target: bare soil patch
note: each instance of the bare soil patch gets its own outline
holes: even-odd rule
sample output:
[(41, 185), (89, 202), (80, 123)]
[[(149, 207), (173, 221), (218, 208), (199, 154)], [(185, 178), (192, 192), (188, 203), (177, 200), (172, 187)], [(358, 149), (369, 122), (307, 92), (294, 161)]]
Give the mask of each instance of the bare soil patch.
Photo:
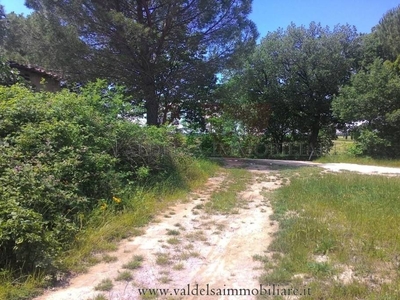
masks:
[[(99, 264), (89, 269), (88, 273), (72, 278), (68, 287), (57, 290), (50, 290), (36, 299), (41, 300), (93, 299), (101, 293), (108, 299), (199, 299), (196, 295), (186, 295), (188, 286), (206, 288), (224, 289), (235, 288), (259, 288), (258, 278), (262, 271), (261, 263), (253, 259), (253, 255), (264, 255), (274, 233), (278, 228), (277, 223), (270, 220), (272, 210), (268, 200), (260, 193), (278, 188), (282, 183), (271, 174), (267, 165), (256, 168), (252, 165), (228, 159), (226, 167), (248, 167), (253, 177), (246, 190), (240, 193), (240, 205), (234, 214), (220, 214), (206, 213), (202, 208), (214, 191), (225, 188), (222, 184), (227, 174), (223, 173), (209, 179), (202, 189), (188, 195), (188, 199), (170, 208), (145, 228), (143, 235), (121, 241), (117, 251), (108, 255), (118, 257), (118, 260)], [(147, 298), (139, 295), (138, 288), (147, 288), (170, 289), (166, 296), (151, 297), (148, 293)], [(113, 287), (108, 291), (96, 291), (95, 287), (104, 279), (112, 279)], [(138, 267), (130, 270), (126, 268), (135, 256), (143, 258)], [(216, 296), (202, 296), (201, 299), (216, 299)], [(236, 297), (225, 297), (217, 296), (218, 299), (232, 299)], [(253, 299), (253, 297), (241, 297), (241, 299)], [(126, 271), (130, 272), (132, 276), (127, 276)], [(126, 280), (120, 279), (125, 276)]]

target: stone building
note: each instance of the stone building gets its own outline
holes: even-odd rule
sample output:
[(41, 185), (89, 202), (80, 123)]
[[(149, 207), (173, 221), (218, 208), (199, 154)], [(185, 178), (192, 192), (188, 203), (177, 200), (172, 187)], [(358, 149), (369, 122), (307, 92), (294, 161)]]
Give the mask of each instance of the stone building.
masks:
[(31, 83), (34, 88), (38, 91), (43, 91), (56, 92), (61, 90), (62, 78), (60, 75), (53, 72), (49, 72), (39, 67), (30, 65), (24, 65), (14, 62), (9, 62), (9, 67), (19, 70), (20, 75), (27, 81)]

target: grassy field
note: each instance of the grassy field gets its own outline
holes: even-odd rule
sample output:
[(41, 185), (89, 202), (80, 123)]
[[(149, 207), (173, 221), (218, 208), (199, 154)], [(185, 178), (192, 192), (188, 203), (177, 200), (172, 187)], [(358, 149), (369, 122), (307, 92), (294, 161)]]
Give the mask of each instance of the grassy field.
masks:
[(349, 136), (348, 139), (343, 138), (345, 137), (340, 136), (335, 140), (333, 142), (333, 147), (330, 153), (330, 154), (335, 155), (345, 153), (348, 151), (351, 145), (354, 145), (354, 140), (352, 140)]
[(316, 160), (316, 162), (327, 163), (352, 163), (366, 165), (373, 165), (391, 167), (400, 167), (400, 160), (378, 159), (374, 159), (370, 157), (360, 157), (353, 155), (348, 150), (354, 145), (354, 141), (349, 138), (347, 140), (343, 137), (339, 137), (338, 139), (333, 141), (334, 145), (329, 154), (326, 155)]
[(323, 173), (317, 168), (305, 168), (286, 172), (283, 176), (289, 176), (291, 184), (278, 190), (273, 201), (274, 217), (280, 224), (280, 230), (270, 247), (271, 255), (263, 258), (265, 273), (261, 279), (261, 283), (291, 287), (306, 287), (311, 289), (311, 295), (300, 299), (400, 299), (400, 178), (394, 177), (359, 175), (352, 173), (331, 174)]

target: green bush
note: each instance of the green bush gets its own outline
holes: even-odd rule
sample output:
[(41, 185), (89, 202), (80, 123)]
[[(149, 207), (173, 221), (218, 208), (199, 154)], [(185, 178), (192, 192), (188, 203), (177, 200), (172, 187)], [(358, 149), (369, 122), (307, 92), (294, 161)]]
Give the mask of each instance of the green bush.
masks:
[(363, 147), (362, 145), (358, 143), (354, 143), (354, 144), (349, 145), (347, 151), (346, 150), (347, 154), (348, 154), (355, 157), (356, 156), (361, 156), (365, 153), (363, 151)]
[(383, 136), (376, 131), (374, 131), (366, 128), (362, 128), (359, 132), (359, 134), (356, 140), (356, 144), (349, 149), (350, 153), (356, 155), (366, 155), (374, 157), (394, 157), (395, 155), (394, 153), (390, 153), (392, 149), (390, 139), (381, 138)]
[(11, 69), (8, 63), (0, 56), (0, 85), (10, 86), (18, 82), (22, 82), (23, 80), (19, 76), (18, 71)]
[(171, 136), (166, 128), (147, 127), (143, 128), (125, 119), (129, 107), (125, 104), (123, 94), (119, 88), (110, 88), (103, 82), (99, 81), (90, 85), (79, 93), (64, 91), (57, 93), (34, 93), (24, 87), (16, 85), (10, 87), (0, 86), (0, 269), (6, 266), (27, 271), (43, 268), (56, 267), (59, 263), (58, 256), (61, 250), (67, 248), (77, 232), (83, 228), (88, 215), (107, 204), (113, 205), (121, 203), (120, 197), (127, 185), (173, 173), (178, 168), (182, 168), (185, 155), (178, 149), (173, 149), (175, 138)]

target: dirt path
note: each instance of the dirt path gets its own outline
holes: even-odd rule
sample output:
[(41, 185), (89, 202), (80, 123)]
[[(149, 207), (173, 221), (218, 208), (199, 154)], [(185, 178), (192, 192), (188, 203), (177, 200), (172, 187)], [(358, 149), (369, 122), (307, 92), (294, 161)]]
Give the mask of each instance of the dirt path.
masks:
[(386, 167), (377, 166), (365, 165), (352, 164), (344, 163), (329, 163), (325, 164), (321, 164), (321, 168), (322, 167), (328, 170), (336, 172), (339, 172), (343, 170), (356, 172), (365, 174), (382, 175), (400, 175), (400, 168)]
[(365, 165), (345, 163), (318, 163), (306, 161), (279, 160), (267, 159), (239, 159), (240, 162), (255, 166), (270, 166), (268, 167), (279, 166), (294, 167), (311, 166), (320, 167), (332, 172), (349, 171), (365, 174), (376, 175), (400, 175), (400, 168), (390, 167), (386, 167), (369, 165)]
[[(149, 225), (143, 235), (122, 241), (117, 252), (108, 254), (118, 257), (117, 261), (110, 263), (102, 263), (90, 268), (89, 272), (71, 279), (69, 286), (63, 289), (48, 292), (35, 299), (42, 300), (94, 299), (99, 294), (103, 294), (105, 298), (114, 300), (141, 299), (138, 288), (148, 288), (169, 289), (165, 296), (151, 296), (149, 291), (144, 299), (199, 299), (198, 295), (188, 295), (188, 285), (190, 285), (189, 293), (196, 293), (196, 288), (201, 289), (216, 289), (215, 292), (224, 291), (217, 289), (244, 288), (259, 288), (258, 278), (261, 273), (261, 264), (253, 259), (253, 255), (262, 255), (270, 242), (272, 233), (277, 230), (277, 224), (269, 220), (272, 210), (268, 201), (260, 192), (267, 192), (280, 186), (280, 182), (271, 174), (268, 167), (249, 165), (252, 179), (246, 190), (239, 195), (243, 203), (235, 214), (209, 214), (200, 208), (209, 198), (213, 191), (224, 188), (226, 174), (222, 173), (215, 177), (210, 178), (204, 188), (189, 195), (189, 201), (173, 206), (155, 222)], [(115, 281), (121, 272), (128, 271), (122, 267), (131, 260), (134, 254), (144, 257), (141, 267), (131, 272), (133, 279), (125, 281)], [(93, 290), (104, 279), (111, 279), (114, 287), (105, 293)], [(234, 299), (238, 297), (210, 296), (201, 296), (201, 299)], [(242, 166), (237, 160), (229, 160), (229, 167)], [(239, 297), (243, 299), (254, 299), (251, 297)]]
[[(247, 160), (227, 159), (228, 167), (246, 167), (252, 174), (252, 181), (240, 195), (243, 203), (234, 215), (208, 214), (201, 208), (209, 199), (212, 193), (225, 187), (226, 174), (222, 173), (215, 177), (210, 178), (202, 190), (191, 193), (186, 201), (172, 207), (146, 228), (144, 235), (121, 241), (118, 251), (109, 254), (118, 258), (115, 262), (99, 264), (91, 268), (87, 274), (83, 274), (71, 279), (69, 286), (63, 289), (49, 291), (35, 300), (68, 300), (73, 299), (84, 300), (93, 299), (101, 293), (106, 298), (96, 298), (117, 300), (138, 299), (235, 299), (238, 297), (220, 296), (197, 296), (189, 293), (200, 293), (202, 289), (215, 289), (216, 294), (224, 289), (259, 288), (258, 279), (261, 273), (261, 264), (253, 259), (253, 255), (263, 255), (271, 241), (271, 234), (277, 231), (278, 225), (270, 220), (272, 213), (268, 198), (268, 192), (279, 187), (281, 183), (272, 171), (277, 168), (289, 168), (305, 166), (319, 166), (331, 171), (349, 170), (372, 174), (400, 174), (400, 169), (344, 164), (321, 164), (306, 162), (263, 160)], [(129, 263), (134, 255), (143, 257), (143, 261), (140, 268), (129, 271), (134, 279), (123, 281), (114, 280), (124, 271), (123, 265)], [(102, 292), (93, 289), (104, 279), (112, 279), (113, 287), (110, 291)], [(139, 288), (146, 289), (170, 289), (157, 292), (158, 296), (152, 295), (147, 290), (147, 297), (139, 296)], [(240, 299), (255, 299), (241, 296)], [(165, 292), (164, 296), (159, 295)]]

